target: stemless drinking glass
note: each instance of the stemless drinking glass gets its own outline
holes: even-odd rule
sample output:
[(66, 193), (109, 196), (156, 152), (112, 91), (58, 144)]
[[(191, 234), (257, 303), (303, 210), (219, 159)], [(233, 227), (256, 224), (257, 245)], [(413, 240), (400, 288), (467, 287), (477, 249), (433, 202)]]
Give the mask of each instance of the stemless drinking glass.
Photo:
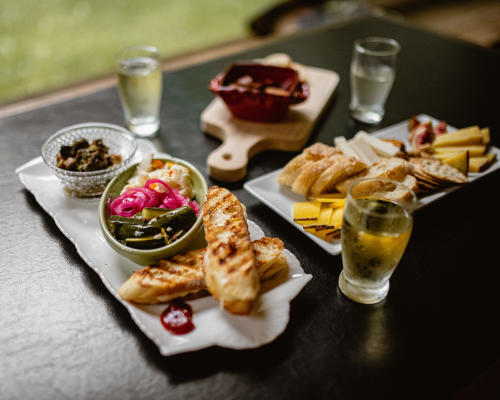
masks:
[(349, 186), (343, 218), (341, 236), (343, 269), (339, 277), (339, 287), (346, 296), (357, 302), (368, 304), (377, 303), (385, 298), (389, 290), (389, 279), (399, 262), (404, 252), (410, 236), (413, 224), (412, 215), (417, 203), (416, 197), (412, 190), (399, 182), (382, 178), (363, 178), (355, 181)]
[(134, 46), (125, 49), (118, 54), (117, 62), (118, 66), (118, 76), (120, 97), (125, 116), (126, 123), (130, 131), (139, 137), (153, 137), (160, 127), (159, 113), (162, 89), (162, 77), (160, 57), (158, 50), (152, 46)]
[(393, 84), (395, 78), (396, 58), (400, 50), (400, 45), (393, 39), (377, 37), (370, 37), (355, 41), (354, 48), (354, 52), (350, 70), (351, 82), (351, 101), (350, 106), (352, 117), (364, 123), (373, 124), (379, 123), (382, 119), (384, 115), (384, 106)]

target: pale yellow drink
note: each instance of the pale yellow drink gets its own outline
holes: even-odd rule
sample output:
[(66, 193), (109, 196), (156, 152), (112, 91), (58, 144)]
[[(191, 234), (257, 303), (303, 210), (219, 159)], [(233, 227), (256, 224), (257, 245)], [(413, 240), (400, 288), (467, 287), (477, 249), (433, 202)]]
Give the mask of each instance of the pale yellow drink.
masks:
[(404, 253), (409, 240), (413, 224), (411, 211), (396, 202), (376, 197), (348, 199), (344, 212), (342, 227), (342, 252), (343, 270), (339, 278), (339, 287), (345, 295), (355, 301), (369, 304), (378, 302), (385, 298), (389, 289), (389, 280)]
[(147, 52), (133, 51), (129, 50), (128, 53), (123, 53), (121, 58), (118, 63), (118, 77), (120, 97), (127, 125), (130, 130), (138, 136), (143, 137), (151, 136), (159, 129), (160, 121), (159, 115), (162, 90), (162, 74), (160, 61), (158, 56), (153, 53), (149, 56)]

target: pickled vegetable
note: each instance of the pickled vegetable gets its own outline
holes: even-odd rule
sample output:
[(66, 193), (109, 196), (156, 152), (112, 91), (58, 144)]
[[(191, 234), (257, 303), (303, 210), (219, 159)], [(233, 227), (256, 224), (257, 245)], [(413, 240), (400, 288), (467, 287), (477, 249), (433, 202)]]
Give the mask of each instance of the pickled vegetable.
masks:
[(143, 209), (141, 213), (137, 213), (131, 217), (125, 217), (117, 215), (110, 216), (107, 222), (110, 231), (116, 239), (127, 246), (140, 249), (151, 249), (161, 247), (174, 242), (184, 235), (195, 223), (197, 218), (195, 213), (191, 207), (187, 205), (174, 210), (152, 207)]

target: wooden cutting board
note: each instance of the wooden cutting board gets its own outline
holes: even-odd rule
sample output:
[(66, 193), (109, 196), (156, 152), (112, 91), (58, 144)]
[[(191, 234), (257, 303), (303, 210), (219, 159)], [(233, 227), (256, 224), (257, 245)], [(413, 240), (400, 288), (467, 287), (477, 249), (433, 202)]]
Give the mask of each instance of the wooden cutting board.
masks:
[(247, 121), (238, 119), (232, 116), (222, 100), (215, 98), (205, 109), (201, 115), (201, 127), (204, 132), (221, 140), (224, 143), (208, 155), (207, 162), (208, 173), (212, 178), (226, 182), (234, 182), (243, 179), (246, 175), (248, 160), (256, 154), (266, 150), (298, 151), (304, 147), (316, 123), (325, 109), (339, 82), (339, 75), (334, 71), (311, 67), (306, 67), (306, 77), (310, 90), (310, 94), (307, 100), (290, 108), (285, 119), (279, 122), (265, 123)]

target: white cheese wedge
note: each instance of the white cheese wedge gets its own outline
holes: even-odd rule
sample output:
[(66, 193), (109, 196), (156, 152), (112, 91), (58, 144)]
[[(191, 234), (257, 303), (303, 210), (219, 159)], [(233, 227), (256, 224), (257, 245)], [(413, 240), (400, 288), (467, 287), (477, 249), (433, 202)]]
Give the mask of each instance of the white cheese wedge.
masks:
[(368, 165), (371, 165), (372, 163), (370, 159), (363, 151), (358, 145), (358, 144), (353, 141), (354, 140), (349, 140), (348, 143), (349, 145), (358, 156), (358, 159), (364, 163)]
[(355, 144), (356, 148), (356, 151), (361, 151), (364, 155), (369, 161), (368, 165), (373, 164), (379, 161), (380, 158), (366, 141), (363, 140), (359, 137), (356, 137), (350, 141)]
[(399, 148), (393, 144), (379, 139), (370, 135), (363, 131), (359, 131), (355, 136), (355, 137), (369, 145), (377, 155), (384, 157), (393, 157), (399, 152)]
[(335, 137), (334, 140), (335, 147), (341, 151), (344, 155), (358, 159), (360, 159), (358, 155), (351, 147), (348, 143), (345, 137)]

